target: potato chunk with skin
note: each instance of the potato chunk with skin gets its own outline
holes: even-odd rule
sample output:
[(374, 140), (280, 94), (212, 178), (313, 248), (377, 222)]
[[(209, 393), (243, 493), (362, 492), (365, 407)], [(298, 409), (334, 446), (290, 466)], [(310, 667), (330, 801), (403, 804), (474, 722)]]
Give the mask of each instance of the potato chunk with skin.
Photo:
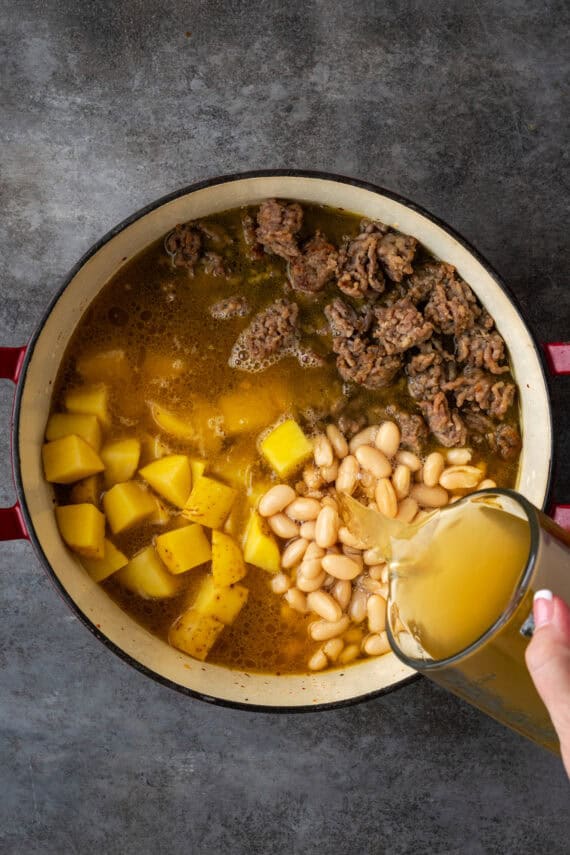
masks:
[(98, 384), (93, 386), (87, 386), (69, 390), (65, 397), (64, 403), (67, 410), (71, 413), (76, 413), (94, 415), (99, 419), (101, 425), (105, 426), (109, 424), (108, 388), (103, 384)]
[(105, 466), (104, 479), (107, 487), (130, 480), (135, 473), (139, 462), (141, 448), (139, 440), (132, 438), (127, 438), (106, 443), (101, 450), (100, 455)]
[(103, 496), (103, 507), (112, 532), (118, 534), (139, 523), (156, 513), (156, 500), (146, 489), (143, 485), (135, 481), (127, 481), (115, 485)]
[(103, 557), (98, 559), (82, 558), (81, 563), (95, 582), (101, 582), (123, 567), (128, 563), (128, 558), (121, 552), (120, 552), (110, 540), (104, 539), (104, 553)]
[(165, 569), (153, 546), (148, 546), (136, 554), (124, 567), (117, 571), (115, 578), (124, 587), (145, 598), (152, 599), (162, 599), (174, 597), (180, 591), (180, 581)]
[(280, 572), (281, 566), (281, 557), (279, 548), (272, 534), (268, 531), (266, 522), (257, 512), (253, 510), (245, 534), (243, 555), (246, 562), (274, 574)]
[(238, 584), (227, 587), (218, 587), (215, 583), (213, 577), (209, 575), (203, 581), (192, 607), (199, 613), (211, 617), (227, 625), (233, 623), (248, 599), (249, 592), (247, 588)]
[(101, 428), (97, 417), (93, 415), (66, 413), (54, 413), (49, 419), (46, 428), (46, 437), (47, 441), (52, 441), (66, 436), (73, 435), (81, 436), (96, 452), (99, 452), (101, 445)]
[(201, 526), (194, 524), (170, 531), (156, 538), (156, 549), (160, 558), (171, 573), (178, 574), (185, 572), (210, 560), (212, 554), (210, 545)]
[(305, 462), (312, 455), (313, 447), (310, 441), (305, 435), (297, 423), (292, 419), (288, 419), (277, 426), (263, 439), (260, 445), (260, 450), (267, 461), (281, 478), (288, 477)]
[(170, 455), (161, 458), (142, 468), (139, 473), (156, 492), (176, 507), (183, 508), (187, 501), (190, 494), (192, 483), (192, 475), (189, 459), (184, 455)]
[(183, 416), (173, 413), (155, 402), (148, 402), (153, 420), (162, 431), (168, 434), (195, 446), (200, 454), (216, 453), (220, 450), (223, 439), (217, 426), (217, 421), (222, 419), (218, 409), (209, 402), (194, 398), (192, 411)]
[(201, 476), (196, 481), (182, 512), (184, 517), (194, 522), (200, 523), (208, 527), (217, 529), (222, 526), (231, 509), (237, 494), (235, 489), (207, 476)]
[(199, 660), (204, 661), (217, 638), (224, 628), (224, 624), (215, 618), (198, 613), (195, 609), (190, 608), (177, 619), (169, 631), (169, 643), (176, 648)]
[(112, 350), (100, 351), (80, 356), (77, 361), (77, 371), (88, 383), (103, 381), (114, 383), (121, 383), (128, 382), (132, 375), (125, 349), (113, 349)]
[(247, 572), (241, 549), (232, 537), (219, 531), (212, 531), (212, 575), (216, 586), (229, 586), (243, 578)]
[(89, 503), (55, 507), (55, 511), (57, 524), (62, 538), (71, 549), (79, 554), (88, 558), (102, 559), (104, 555), (104, 545), (105, 517), (95, 506)]
[(66, 484), (75, 482), (104, 470), (104, 464), (90, 445), (82, 438), (76, 435), (70, 435), (45, 444), (42, 449), (42, 456), (46, 480), (50, 482)]

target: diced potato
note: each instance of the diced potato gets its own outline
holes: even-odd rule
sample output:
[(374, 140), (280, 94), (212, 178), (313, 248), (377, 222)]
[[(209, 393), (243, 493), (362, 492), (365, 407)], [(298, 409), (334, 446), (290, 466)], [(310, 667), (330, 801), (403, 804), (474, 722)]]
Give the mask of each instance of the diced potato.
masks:
[(255, 511), (253, 511), (245, 534), (243, 555), (246, 562), (273, 574), (281, 571), (281, 558), (279, 548), (275, 539), (268, 529), (266, 521)]
[(170, 455), (161, 458), (142, 468), (139, 473), (156, 492), (177, 507), (184, 508), (190, 494), (192, 483), (192, 477), (190, 463), (186, 455)]
[(149, 351), (145, 356), (142, 367), (142, 372), (146, 380), (163, 380), (174, 379), (183, 375), (188, 369), (186, 361), (176, 356)]
[(200, 454), (217, 453), (221, 447), (223, 438), (220, 432), (218, 423), (221, 419), (221, 414), (211, 403), (195, 399), (191, 411), (183, 416), (178, 415), (171, 412), (161, 405), (150, 402), (151, 416), (160, 429), (171, 436), (189, 443), (195, 446)]
[(61, 535), (66, 544), (74, 551), (88, 558), (95, 558), (99, 559), (104, 557), (104, 542), (105, 520), (104, 515), (93, 505), (89, 503), (64, 506), (58, 506), (55, 510), (58, 527)]
[(229, 586), (243, 578), (247, 572), (241, 549), (232, 537), (219, 531), (212, 531), (212, 575), (216, 586)]
[(203, 475), (206, 469), (207, 465), (206, 461), (202, 459), (190, 459), (190, 464), (192, 476), (192, 484), (194, 484), (201, 475)]
[(68, 484), (100, 472), (105, 468), (102, 461), (90, 445), (82, 438), (76, 435), (72, 435), (55, 440), (44, 445), (42, 449), (42, 456), (46, 480), (50, 482)]
[(122, 349), (110, 349), (80, 356), (76, 364), (78, 372), (84, 380), (90, 383), (102, 381), (113, 383), (121, 383), (129, 381), (132, 376), (126, 352)]
[(277, 426), (262, 440), (260, 447), (261, 451), (267, 461), (282, 479), (287, 477), (302, 465), (313, 454), (313, 445), (305, 435), (297, 423), (292, 419), (288, 419)]
[(169, 641), (172, 646), (200, 660), (204, 661), (217, 638), (224, 628), (224, 624), (212, 617), (200, 614), (192, 608), (186, 611), (178, 618), (169, 631)]
[(212, 576), (208, 575), (203, 581), (192, 607), (200, 614), (212, 617), (227, 625), (232, 624), (247, 601), (249, 593), (248, 589), (240, 585), (233, 585), (229, 587), (217, 587)]
[(212, 474), (220, 477), (234, 487), (247, 489), (252, 480), (254, 468), (258, 460), (258, 455), (254, 444), (249, 440), (241, 439), (222, 455), (220, 455), (212, 462), (211, 469)]
[(148, 518), (148, 522), (154, 525), (165, 526), (171, 519), (170, 515), (164, 504), (158, 499), (156, 499), (156, 509), (155, 513)]
[(224, 419), (223, 423), (226, 434), (233, 435), (244, 433), (258, 432), (272, 423), (282, 411), (268, 388), (259, 389), (254, 387), (250, 389), (240, 389), (226, 394), (220, 397), (218, 403)]
[(102, 481), (102, 476), (99, 474), (95, 474), (76, 482), (71, 489), (70, 494), (70, 499), (72, 503), (79, 504), (88, 502), (98, 506), (103, 488)]
[(118, 534), (152, 516), (156, 511), (156, 500), (144, 486), (134, 481), (127, 481), (115, 485), (103, 496), (103, 507), (112, 532)]
[(168, 572), (160, 560), (153, 546), (148, 546), (136, 554), (124, 567), (117, 571), (115, 578), (124, 587), (145, 598), (158, 599), (163, 599), (175, 596), (180, 591), (180, 580)]
[(157, 435), (152, 435), (148, 434), (142, 438), (141, 447), (141, 462), (145, 464), (159, 459), (171, 453), (171, 450), (165, 442)]
[(220, 528), (223, 524), (230, 511), (236, 497), (237, 491), (233, 488), (206, 476), (200, 476), (195, 483), (183, 511), (183, 517), (211, 528)]
[(84, 567), (95, 582), (100, 582), (104, 580), (128, 563), (127, 557), (115, 547), (115, 546), (110, 540), (104, 539), (104, 557), (97, 559), (83, 558), (81, 562)]
[(73, 435), (80, 436), (98, 453), (101, 445), (101, 428), (97, 417), (93, 415), (62, 413), (57, 413), (52, 415), (48, 421), (46, 429), (46, 440), (51, 441), (56, 440), (66, 436)]
[(107, 487), (130, 480), (135, 473), (139, 462), (141, 446), (139, 440), (134, 438), (127, 438), (106, 443), (99, 453), (105, 466), (104, 479)]
[(95, 415), (103, 426), (109, 425), (108, 388), (102, 384), (92, 386), (82, 387), (71, 390), (66, 394), (64, 402), (67, 410), (72, 413)]
[(210, 545), (201, 526), (194, 524), (170, 531), (156, 538), (156, 549), (160, 558), (171, 573), (178, 574), (185, 572), (210, 560), (212, 554)]

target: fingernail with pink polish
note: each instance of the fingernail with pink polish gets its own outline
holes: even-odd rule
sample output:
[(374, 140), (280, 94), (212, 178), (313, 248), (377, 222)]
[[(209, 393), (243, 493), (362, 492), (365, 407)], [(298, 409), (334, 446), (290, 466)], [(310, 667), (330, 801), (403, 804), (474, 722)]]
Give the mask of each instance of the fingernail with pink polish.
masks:
[(533, 610), (535, 626), (537, 629), (549, 623), (552, 618), (554, 609), (553, 598), (553, 594), (550, 590), (545, 589), (537, 591), (534, 595), (534, 601)]

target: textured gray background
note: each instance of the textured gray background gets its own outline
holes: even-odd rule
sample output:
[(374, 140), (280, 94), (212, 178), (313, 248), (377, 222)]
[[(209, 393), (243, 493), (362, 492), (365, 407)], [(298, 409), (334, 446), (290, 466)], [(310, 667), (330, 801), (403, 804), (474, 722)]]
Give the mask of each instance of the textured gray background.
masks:
[[(3, 0), (1, 13), (2, 109), (0, 248), (0, 343), (17, 345), (26, 342), (65, 272), (92, 243), (119, 220), (166, 192), (207, 176), (251, 168), (288, 166), (330, 170), (370, 180), (410, 196), (464, 233), (510, 282), (539, 338), (569, 339), (570, 298), (567, 281), (568, 69), (562, 43), (569, 20), (564, 0), (341, 2), (170, 2), (91, 0)], [(381, 699), (341, 711), (299, 716), (257, 715), (206, 706), (154, 684), (109, 654), (72, 616), (52, 588), (28, 544), (0, 546), (0, 852), (5, 853), (269, 853), (568, 853), (570, 789), (558, 761), (424, 681)], [(13, 389), (0, 382), (0, 503), (10, 502), (7, 426)], [(570, 458), (568, 381), (557, 383), (558, 424), (566, 459)], [(569, 498), (570, 470), (566, 463), (560, 474)]]

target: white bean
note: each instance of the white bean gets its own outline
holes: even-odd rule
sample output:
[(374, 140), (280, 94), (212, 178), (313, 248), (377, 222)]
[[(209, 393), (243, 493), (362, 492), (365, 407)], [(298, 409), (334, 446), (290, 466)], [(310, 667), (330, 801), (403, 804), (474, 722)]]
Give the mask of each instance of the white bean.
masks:
[(338, 621), (332, 622), (324, 620), (316, 621), (310, 624), (309, 629), (309, 634), (312, 639), (316, 641), (325, 641), (342, 635), (350, 625), (350, 621), (348, 616), (342, 616)]
[(386, 620), (386, 600), (380, 595), (375, 593), (368, 598), (367, 605), (368, 625), (371, 632), (378, 633), (385, 630)]
[(444, 470), (440, 476), (439, 480), (439, 484), (447, 490), (473, 489), (478, 484), (481, 479), (481, 470), (474, 466), (462, 465), (453, 465)]
[(392, 472), (392, 465), (384, 453), (377, 448), (367, 445), (362, 445), (355, 451), (355, 456), (362, 468), (371, 473), (376, 479), (390, 476)]
[(283, 594), (288, 591), (292, 583), (290, 577), (283, 573), (278, 573), (271, 578), (271, 585), (272, 591), (276, 594)]
[(363, 560), (366, 565), (373, 565), (384, 561), (384, 557), (383, 552), (379, 547), (371, 547), (363, 552)]
[(356, 549), (363, 549), (363, 543), (354, 535), (350, 531), (346, 526), (339, 527), (338, 536), (339, 541), (343, 544), (352, 547)]
[(290, 539), (299, 535), (299, 526), (284, 513), (278, 513), (268, 518), (268, 523), (273, 532), (282, 539)]
[(347, 608), (350, 602), (352, 594), (352, 586), (350, 581), (346, 580), (335, 580), (334, 586), (332, 588), (332, 594), (340, 606), (343, 611)]
[(363, 645), (363, 649), (366, 654), (370, 656), (378, 656), (390, 652), (390, 646), (386, 631), (378, 634), (369, 634), (364, 640)]
[(308, 521), (304, 523), (300, 526), (299, 532), (300, 536), (308, 540), (314, 540), (315, 534), (315, 529), (316, 523), (313, 519), (313, 521)]
[(319, 469), (313, 464), (308, 464), (303, 471), (303, 479), (309, 490), (319, 490), (323, 485), (323, 478)]
[(314, 543), (309, 543), (304, 557), (306, 561), (310, 559), (322, 558), (325, 554), (325, 550), (320, 546), (313, 542)]
[(439, 483), (440, 476), (443, 471), (445, 464), (443, 456), (440, 452), (432, 452), (426, 459), (423, 465), (423, 481), (426, 486), (433, 487)]
[(330, 622), (338, 621), (342, 616), (342, 610), (338, 602), (329, 594), (322, 590), (318, 590), (307, 595), (307, 605), (309, 609), (317, 614), (322, 618)]
[(316, 577), (312, 578), (308, 578), (304, 575), (300, 573), (297, 574), (296, 584), (299, 590), (305, 593), (310, 593), (317, 590), (323, 586), (327, 575), (323, 572)]
[(384, 587), (380, 581), (369, 576), (358, 580), (358, 583), (362, 588), (364, 590), (371, 594), (382, 594)]
[(452, 449), (449, 449), (446, 454), (447, 463), (461, 465), (468, 464), (472, 458), (472, 451), (467, 448), (456, 448)]
[(348, 664), (356, 659), (360, 653), (360, 646), (355, 643), (353, 644), (348, 644), (343, 650), (340, 655), (338, 659), (339, 663), (344, 665)]
[(302, 538), (298, 538), (291, 541), (284, 550), (281, 557), (281, 564), (284, 569), (289, 569), (300, 563), (307, 549), (309, 542)]
[(312, 655), (308, 662), (308, 666), (311, 671), (319, 671), (324, 669), (328, 665), (328, 661), (327, 657), (322, 649), (319, 649)]
[(334, 638), (324, 643), (323, 648), (322, 648), (329, 661), (333, 663), (337, 660), (344, 647), (344, 641), (340, 638)]
[(375, 445), (380, 450), (389, 458), (394, 457), (398, 451), (401, 439), (401, 434), (400, 429), (396, 423), (391, 421), (385, 421), (380, 427), (375, 438)]
[(397, 462), (406, 465), (412, 473), (414, 473), (420, 470), (422, 466), (420, 458), (412, 452), (406, 450), (402, 450), (397, 453), (396, 458)]
[(350, 453), (354, 454), (358, 447), (367, 444), (373, 444), (378, 432), (378, 425), (372, 425), (360, 431), (350, 440), (349, 447)]
[(322, 559), (318, 557), (307, 559), (306, 557), (299, 566), (298, 573), (308, 579), (313, 579), (319, 576), (323, 572), (322, 563)]
[(420, 506), (428, 508), (435, 508), (442, 507), (448, 504), (449, 498), (447, 491), (440, 486), (429, 486), (425, 484), (414, 484), (411, 488), (410, 495), (417, 501)]
[(332, 465), (334, 460), (334, 454), (332, 445), (327, 436), (321, 433), (316, 439), (314, 445), (314, 450), (313, 454), (315, 463), (318, 467), (327, 467)]
[(322, 566), (326, 572), (338, 579), (352, 580), (361, 573), (361, 566), (353, 559), (343, 555), (328, 554), (322, 558)]
[(285, 594), (284, 598), (291, 608), (303, 614), (307, 613), (306, 596), (297, 588), (292, 586)]
[(415, 516), (418, 510), (418, 505), (417, 501), (409, 496), (408, 496), (399, 502), (398, 511), (396, 519), (405, 523), (411, 523)]
[(329, 494), (323, 497), (321, 505), (331, 507), (338, 513), (338, 503), (335, 497)]
[(478, 484), (477, 488), (478, 490), (489, 489), (494, 489), (497, 485), (495, 481), (491, 479), (484, 479)]
[(411, 470), (404, 464), (399, 463), (397, 466), (392, 475), (392, 482), (397, 499), (401, 500), (407, 497), (409, 493), (411, 481)]
[(376, 502), (381, 513), (385, 516), (394, 519), (398, 511), (398, 503), (395, 491), (391, 481), (387, 478), (383, 478), (378, 481), (376, 489), (375, 496)]
[(316, 498), (298, 497), (291, 502), (285, 509), (285, 513), (292, 519), (303, 522), (311, 520), (316, 520), (321, 508), (320, 502)]
[(382, 563), (369, 566), (368, 571), (370, 578), (379, 581), (383, 581), (384, 571), (386, 564)]
[(331, 466), (321, 467), (319, 471), (324, 483), (328, 484), (334, 482), (338, 475), (339, 467), (339, 463), (336, 459)]
[(341, 459), (345, 457), (348, 453), (348, 444), (344, 436), (337, 426), (333, 424), (329, 424), (326, 428), (326, 433), (329, 440), (337, 457)]
[(365, 619), (367, 612), (367, 603), (368, 595), (363, 591), (358, 589), (353, 592), (348, 611), (348, 613), (353, 622), (360, 623)]
[(359, 465), (356, 457), (352, 455), (348, 455), (341, 461), (336, 481), (336, 490), (340, 493), (346, 493), (350, 495), (353, 493), (357, 483), (359, 471)]
[(280, 512), (296, 498), (295, 490), (288, 485), (284, 484), (280, 484), (274, 486), (268, 490), (260, 500), (258, 508), (260, 514), (265, 517), (270, 517)]

